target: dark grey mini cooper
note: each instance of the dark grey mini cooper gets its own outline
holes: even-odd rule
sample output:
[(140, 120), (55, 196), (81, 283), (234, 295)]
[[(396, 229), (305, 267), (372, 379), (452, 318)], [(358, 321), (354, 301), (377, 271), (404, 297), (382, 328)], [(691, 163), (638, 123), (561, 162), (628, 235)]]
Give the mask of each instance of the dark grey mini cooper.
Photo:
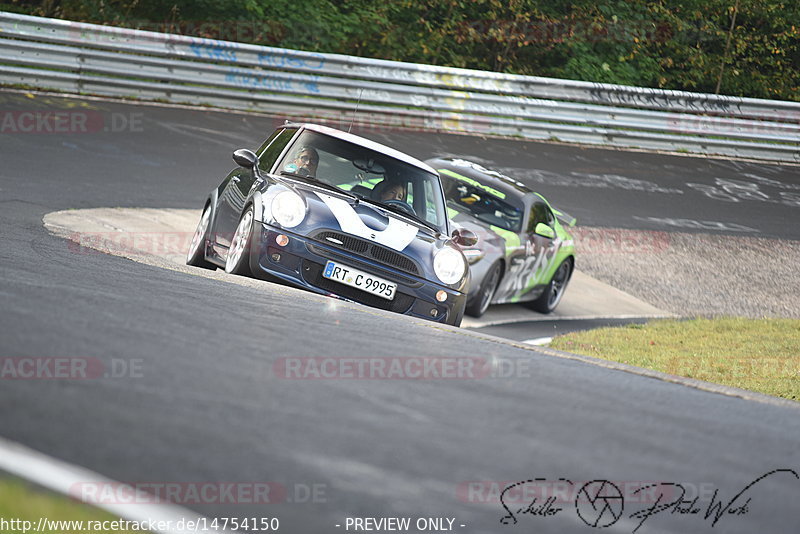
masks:
[(469, 275), (468, 264), (459, 247), (474, 244), (476, 237), (468, 230), (451, 230), (439, 175), (429, 166), (394, 149), (342, 131), (311, 124), (287, 124), (277, 129), (255, 153), (245, 149), (234, 151), (233, 160), (239, 165), (209, 194), (186, 260), (188, 264), (286, 283), (319, 293), (387, 310), (458, 326), (463, 318)]

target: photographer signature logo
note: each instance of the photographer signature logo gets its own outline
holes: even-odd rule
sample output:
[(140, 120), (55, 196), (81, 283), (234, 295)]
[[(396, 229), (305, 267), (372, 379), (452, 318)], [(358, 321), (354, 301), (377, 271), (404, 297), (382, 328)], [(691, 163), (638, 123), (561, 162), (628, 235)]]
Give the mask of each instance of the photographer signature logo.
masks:
[(575, 494), (571, 492), (579, 486), (567, 478), (550, 479), (536, 478), (507, 484), (500, 493), (499, 500), (506, 513), (499, 519), (502, 525), (516, 525), (523, 516), (547, 518), (565, 511), (565, 496), (574, 495), (574, 506), (578, 516), (589, 528), (603, 528), (611, 526), (623, 518), (626, 500), (636, 509), (627, 513), (627, 519), (636, 521), (631, 533), (636, 533), (650, 518), (666, 512), (667, 516), (699, 519), (710, 523), (713, 528), (724, 518), (732, 518), (748, 514), (754, 506), (753, 499), (757, 496), (755, 488), (766, 485), (767, 479), (788, 476), (800, 482), (800, 475), (794, 469), (775, 469), (756, 478), (727, 500), (720, 488), (715, 488), (710, 497), (691, 496), (687, 490), (690, 484), (662, 481), (643, 484), (632, 491), (623, 492), (618, 485), (607, 480), (593, 480), (582, 485)]
[(590, 527), (599, 528), (610, 526), (618, 521), (622, 515), (624, 507), (624, 499), (621, 490), (612, 482), (605, 480), (597, 480), (586, 483), (580, 490), (575, 503), (578, 516)]

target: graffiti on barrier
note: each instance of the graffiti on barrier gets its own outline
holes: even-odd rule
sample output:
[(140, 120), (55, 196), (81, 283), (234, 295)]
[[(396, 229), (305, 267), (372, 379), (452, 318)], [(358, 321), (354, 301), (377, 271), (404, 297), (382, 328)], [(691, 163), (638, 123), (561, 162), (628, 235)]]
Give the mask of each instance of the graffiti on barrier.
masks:
[(236, 43), (207, 39), (196, 38), (188, 45), (197, 58), (209, 59), (223, 61), (237, 61), (237, 50), (238, 46)]
[(254, 74), (250, 71), (236, 68), (231, 68), (226, 75), (225, 80), (241, 87), (264, 89), (278, 91), (289, 91), (311, 93), (319, 93), (318, 81), (318, 77), (297, 78), (289, 76), (274, 74)]
[(733, 111), (741, 111), (741, 99), (721, 96), (697, 94), (693, 95), (661, 90), (644, 88), (621, 88), (609, 87), (603, 84), (593, 84), (593, 88), (589, 90), (592, 102), (615, 105), (639, 105), (664, 109), (672, 109), (676, 107), (699, 112), (720, 112), (729, 113)]

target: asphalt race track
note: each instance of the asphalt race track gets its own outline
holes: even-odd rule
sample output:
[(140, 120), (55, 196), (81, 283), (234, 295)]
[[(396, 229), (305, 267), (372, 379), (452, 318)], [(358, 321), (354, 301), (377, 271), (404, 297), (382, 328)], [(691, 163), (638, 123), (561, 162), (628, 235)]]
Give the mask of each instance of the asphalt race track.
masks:
[[(75, 209), (63, 210), (47, 214), (43, 221), (45, 227), (53, 233), (73, 241), (68, 245), (78, 253), (93, 253), (97, 251), (114, 254), (152, 265), (221, 279), (231, 283), (247, 283), (251, 279), (225, 276), (222, 269), (212, 275), (212, 271), (191, 268), (186, 266), (186, 254), (203, 211), (195, 209), (117, 208)], [(475, 329), (498, 324), (511, 325), (516, 323), (548, 320), (565, 321), (579, 319), (613, 318), (622, 320), (671, 317), (672, 315), (608, 284), (597, 280), (577, 269), (572, 275), (568, 291), (556, 310), (548, 315), (537, 313), (522, 305), (495, 305), (479, 319), (468, 317), (462, 322), (461, 327)], [(517, 340), (519, 335), (528, 336), (519, 340), (529, 339), (529, 328), (523, 326), (516, 336), (503, 336)]]
[[(682, 498), (700, 513), (664, 512), (644, 520), (637, 532), (794, 533), (800, 523), (800, 413), (796, 404), (725, 390), (716, 392), (540, 349), (465, 330), (439, 326), (266, 284), (254, 288), (144, 264), (116, 256), (81, 252), (43, 228), (42, 217), (58, 210), (109, 207), (197, 209), (207, 193), (232, 166), (231, 149), (257, 146), (278, 119), (230, 113), (0, 92), (1, 109), (15, 113), (68, 111), (88, 116), (93, 131), (29, 132), (4, 130), (0, 135), (0, 235), (3, 245), (0, 284), (0, 358), (51, 357), (90, 359), (112, 375), (80, 380), (0, 380), (0, 436), (121, 481), (186, 485), (271, 483), (273, 503), (186, 501), (178, 503), (210, 516), (280, 518), (281, 532), (344, 532), (347, 517), (452, 518), (454, 530), (465, 532), (589, 532), (611, 522), (604, 532), (633, 532), (643, 519), (642, 510)], [(800, 240), (793, 202), (800, 191), (797, 167), (408, 132), (374, 132), (353, 130), (424, 159), (434, 155), (471, 155), (497, 167), (526, 170), (522, 176), (554, 203), (590, 226), (747, 234)], [(371, 358), (390, 364), (414, 358), (442, 371), (445, 362), (471, 362), (478, 371), (449, 378), (405, 379), (314, 378), (288, 373), (289, 366), (329, 359)], [(539, 478), (538, 488), (566, 487), (545, 511), (547, 491), (542, 490), (527, 515), (516, 512), (532, 499), (507, 500), (517, 522), (509, 519), (497, 496), (508, 484)], [(625, 495), (624, 503), (608, 489), (597, 498), (595, 480), (608, 480)], [(715, 524), (704, 512), (720, 500), (728, 509)], [(746, 192), (732, 181), (746, 174), (760, 186)], [(644, 495), (633, 490), (660, 482)], [(719, 202), (720, 194), (738, 199)]]

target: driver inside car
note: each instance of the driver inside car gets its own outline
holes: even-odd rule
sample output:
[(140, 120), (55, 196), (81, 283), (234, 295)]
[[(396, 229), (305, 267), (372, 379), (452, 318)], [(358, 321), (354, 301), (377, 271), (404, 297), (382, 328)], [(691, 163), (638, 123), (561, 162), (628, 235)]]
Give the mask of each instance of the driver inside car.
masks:
[(319, 161), (319, 155), (315, 148), (308, 146), (303, 146), (296, 152), (292, 161), (285, 166), (285, 170), (298, 174), (302, 176), (315, 177)]

